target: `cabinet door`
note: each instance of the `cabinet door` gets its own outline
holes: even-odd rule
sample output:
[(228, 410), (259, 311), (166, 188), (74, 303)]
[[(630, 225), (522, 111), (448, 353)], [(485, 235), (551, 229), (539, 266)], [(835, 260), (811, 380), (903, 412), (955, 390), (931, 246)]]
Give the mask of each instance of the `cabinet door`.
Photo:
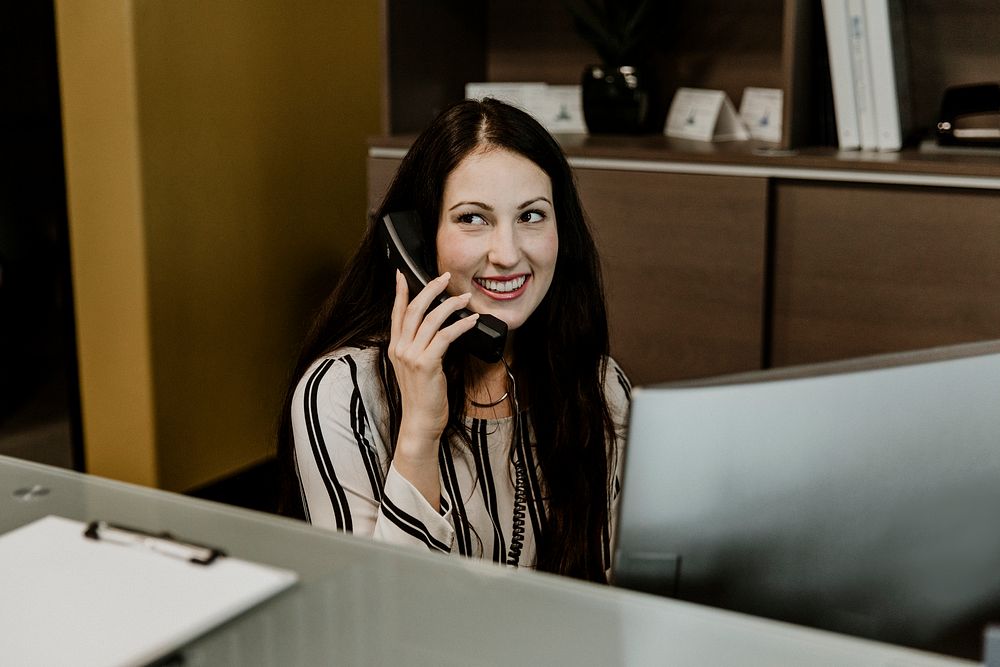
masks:
[(373, 214), (381, 202), (402, 160), (394, 158), (376, 158), (368, 157), (367, 162), (367, 174), (368, 204), (369, 214)]
[(796, 364), (1000, 337), (1000, 196), (997, 192), (940, 188), (780, 182), (775, 186), (774, 297), (771, 357), (774, 365)]
[(612, 353), (636, 384), (753, 370), (761, 367), (768, 183), (767, 179), (585, 169), (575, 170), (583, 203), (592, 225), (602, 257), (612, 331)]

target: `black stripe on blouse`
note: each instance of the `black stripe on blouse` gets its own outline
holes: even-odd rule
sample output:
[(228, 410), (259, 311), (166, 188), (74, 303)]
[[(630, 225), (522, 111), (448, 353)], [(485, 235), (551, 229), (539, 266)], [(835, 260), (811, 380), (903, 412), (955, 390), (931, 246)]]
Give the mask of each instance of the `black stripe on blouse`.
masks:
[(631, 385), (620, 368), (615, 364), (614, 370), (616, 374), (617, 380), (624, 392), (627, 400), (631, 401)]
[(462, 556), (471, 556), (471, 538), (469, 524), (458, 481), (451, 449), (447, 442), (442, 441), (439, 450), (439, 459), (445, 491), (451, 499), (453, 506), (452, 518), (455, 529), (457, 545)]
[(486, 420), (474, 419), (472, 426), (472, 449), (480, 481), (484, 501), (492, 521), (494, 532), (494, 539), (493, 558), (494, 562), (506, 562), (507, 554), (504, 537), (500, 528), (495, 485), (489, 458), (488, 441), (486, 433)]
[(611, 567), (610, 524), (611, 517), (608, 517), (609, 521), (606, 521), (602, 529), (602, 553), (604, 569), (607, 569)]
[(433, 537), (424, 524), (420, 521), (397, 507), (389, 498), (384, 496), (380, 505), (383, 515), (403, 531), (418, 539), (431, 549), (447, 553), (450, 551), (448, 545)]
[(366, 410), (362, 398), (357, 375), (357, 364), (350, 355), (346, 355), (341, 359), (349, 366), (353, 385), (350, 407), (350, 420), (353, 433), (370, 482), (373, 497), (376, 502), (380, 502), (382, 497), (383, 483), (381, 479), (381, 470), (374, 450), (366, 436), (369, 426)]
[(334, 513), (337, 529), (352, 533), (353, 527), (350, 511), (344, 490), (337, 478), (322, 433), (320, 415), (318, 408), (318, 394), (320, 383), (333, 364), (334, 360), (324, 360), (309, 377), (305, 389), (304, 414), (310, 445), (317, 468), (327, 490)]

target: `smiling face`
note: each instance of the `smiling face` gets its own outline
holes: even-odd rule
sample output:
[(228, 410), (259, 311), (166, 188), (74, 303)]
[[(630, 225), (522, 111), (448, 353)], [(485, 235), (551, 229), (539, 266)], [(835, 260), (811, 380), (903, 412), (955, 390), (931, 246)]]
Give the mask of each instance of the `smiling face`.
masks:
[(551, 181), (547, 174), (532, 161), (518, 154), (502, 149), (488, 148), (475, 151), (462, 160), (446, 179), (436, 239), (439, 274), (449, 270), (452, 275), (448, 290), (452, 294), (473, 293), (468, 308), (476, 312), (492, 314), (505, 321), (511, 331), (524, 324), (545, 296), (553, 279), (558, 251), (558, 239)]

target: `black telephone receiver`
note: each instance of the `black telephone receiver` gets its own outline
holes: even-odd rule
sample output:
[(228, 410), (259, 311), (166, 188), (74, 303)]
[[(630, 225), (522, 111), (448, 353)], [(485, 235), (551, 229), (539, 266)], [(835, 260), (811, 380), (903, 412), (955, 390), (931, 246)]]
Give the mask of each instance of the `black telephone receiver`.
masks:
[[(411, 298), (424, 288), (432, 279), (425, 267), (428, 266), (421, 235), (421, 222), (417, 213), (413, 211), (389, 213), (382, 218), (381, 232), (387, 256), (391, 263), (402, 272), (408, 283)], [(456, 341), (467, 351), (486, 362), (491, 363), (501, 360), (508, 328), (506, 323), (491, 314), (481, 314), (475, 327), (464, 334)], [(464, 308), (449, 316), (443, 326), (447, 326), (474, 313)], [(437, 296), (435, 306), (448, 298), (447, 293)]]

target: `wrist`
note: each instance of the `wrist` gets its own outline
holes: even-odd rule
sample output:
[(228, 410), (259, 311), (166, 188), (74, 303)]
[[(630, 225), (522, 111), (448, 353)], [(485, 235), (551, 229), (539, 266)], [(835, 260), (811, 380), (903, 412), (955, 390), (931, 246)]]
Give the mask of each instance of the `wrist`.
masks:
[(397, 454), (402, 453), (415, 462), (425, 459), (437, 461), (439, 444), (443, 429), (413, 423), (404, 418), (401, 424), (396, 443), (395, 451)]
[(435, 511), (440, 511), (440, 487), (439, 480), (440, 474), (437, 453), (437, 444), (435, 440), (433, 452), (425, 451), (409, 452), (407, 445), (413, 443), (400, 439), (393, 457), (392, 465), (400, 475), (412, 484), (427, 501)]
[(406, 464), (409, 468), (419, 468), (438, 465), (438, 440), (417, 442), (411, 439), (405, 438), (401, 435), (397, 442), (393, 457), (394, 462)]

